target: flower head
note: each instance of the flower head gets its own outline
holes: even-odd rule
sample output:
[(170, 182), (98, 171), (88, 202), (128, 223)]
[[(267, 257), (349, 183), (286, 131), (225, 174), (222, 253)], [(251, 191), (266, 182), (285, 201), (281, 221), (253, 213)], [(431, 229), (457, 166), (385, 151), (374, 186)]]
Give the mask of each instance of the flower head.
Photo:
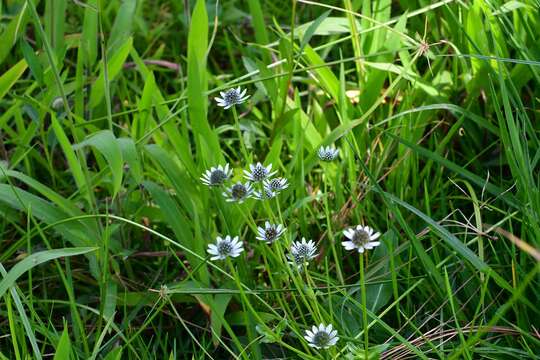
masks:
[(358, 225), (356, 227), (350, 228), (343, 231), (343, 233), (348, 240), (341, 243), (346, 250), (352, 250), (357, 249), (358, 253), (362, 253), (366, 250), (368, 250), (380, 245), (380, 241), (374, 241), (379, 238), (381, 234), (379, 232), (375, 232), (371, 227)]
[(227, 189), (222, 193), (228, 202), (237, 202), (241, 203), (245, 200), (250, 197), (253, 192), (253, 187), (252, 189), (251, 183), (247, 182), (244, 184), (240, 183), (242, 182), (238, 182)]
[(244, 251), (242, 243), (239, 240), (238, 236), (232, 238), (228, 234), (225, 238), (217, 237), (215, 244), (209, 244), (207, 251), (210, 255), (214, 255), (209, 259), (214, 260), (223, 260), (229, 257), (237, 257)]
[(276, 171), (272, 172), (271, 173), (272, 165), (273, 164), (270, 164), (266, 167), (259, 162), (256, 164), (250, 164), (250, 169), (251, 171), (244, 170), (245, 176), (248, 179), (254, 182), (261, 182), (266, 179), (272, 176), (276, 173)]
[(291, 261), (291, 263), (297, 265), (298, 268), (300, 268), (318, 255), (316, 254), (317, 248), (315, 244), (312, 240), (307, 241), (303, 237), (301, 242), (299, 241), (293, 242), (288, 256)]
[(218, 106), (225, 108), (223, 109), (228, 109), (233, 106), (242, 103), (249, 98), (249, 95), (246, 95), (247, 88), (242, 91), (240, 87), (236, 88), (232, 88), (225, 91), (220, 92), (222, 98), (216, 97), (215, 98)]
[(219, 186), (223, 184), (227, 180), (231, 177), (232, 173), (231, 168), (230, 170), (228, 162), (224, 167), (220, 165), (216, 167), (212, 167), (203, 174), (200, 178), (204, 185), (213, 186)]
[(262, 191), (254, 191), (253, 194), (253, 198), (254, 198), (261, 201), (267, 200), (273, 198), (277, 195), (277, 193), (266, 187), (263, 187)]
[(318, 152), (318, 156), (320, 160), (330, 162), (328, 161), (332, 161), (337, 158), (337, 157), (339, 153), (339, 149), (334, 148), (329, 146), (325, 147), (323, 146), (319, 148)]
[(276, 240), (284, 233), (285, 229), (282, 224), (272, 224), (267, 221), (265, 223), (265, 227), (257, 227), (258, 234), (257, 239), (265, 242), (269, 244), (273, 243)]
[(278, 177), (280, 178), (276, 178), (269, 180), (265, 180), (264, 182), (264, 186), (267, 187), (273, 191), (279, 191), (277, 192), (284, 190), (289, 186), (288, 182), (286, 178)]
[(312, 326), (311, 330), (306, 330), (304, 338), (308, 341), (308, 345), (315, 348), (320, 349), (325, 349), (335, 345), (339, 339), (337, 335), (337, 330), (333, 330), (332, 324), (325, 326), (324, 324), (320, 324), (318, 327), (314, 325)]

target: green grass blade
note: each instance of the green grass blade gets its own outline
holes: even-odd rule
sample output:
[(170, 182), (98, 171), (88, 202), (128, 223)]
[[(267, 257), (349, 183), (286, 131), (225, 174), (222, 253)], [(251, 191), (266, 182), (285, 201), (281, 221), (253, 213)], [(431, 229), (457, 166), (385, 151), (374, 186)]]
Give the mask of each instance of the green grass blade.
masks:
[(83, 247), (79, 248), (69, 248), (50, 250), (43, 251), (30, 255), (18, 263), (5, 275), (0, 283), (0, 297), (2, 297), (8, 289), (14, 285), (18, 278), (31, 269), (40, 264), (62, 257), (67, 257), (86, 254), (98, 249), (94, 247)]

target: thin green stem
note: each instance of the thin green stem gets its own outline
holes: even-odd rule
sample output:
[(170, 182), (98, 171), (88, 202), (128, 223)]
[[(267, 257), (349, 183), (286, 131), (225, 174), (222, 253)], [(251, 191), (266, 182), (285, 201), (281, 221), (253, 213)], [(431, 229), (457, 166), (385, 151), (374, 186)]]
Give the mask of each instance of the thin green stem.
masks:
[(365, 282), (364, 259), (364, 254), (360, 254), (360, 279), (361, 287), (362, 309), (363, 322), (364, 336), (364, 341), (365, 359), (368, 359), (369, 342), (367, 312), (367, 307), (366, 286)]
[(239, 139), (240, 144), (243, 157), (244, 157), (244, 161), (251, 162), (251, 158), (248, 154), (246, 146), (244, 140), (240, 125), (238, 114), (235, 106), (232, 106), (233, 118), (234, 116), (235, 125)]

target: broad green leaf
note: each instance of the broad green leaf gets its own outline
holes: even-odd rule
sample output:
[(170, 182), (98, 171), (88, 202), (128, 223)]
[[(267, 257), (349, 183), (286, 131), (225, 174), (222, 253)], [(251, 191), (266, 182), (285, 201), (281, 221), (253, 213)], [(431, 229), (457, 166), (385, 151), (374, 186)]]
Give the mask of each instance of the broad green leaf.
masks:
[(30, 255), (18, 263), (9, 270), (6, 276), (5, 275), (0, 283), (0, 298), (4, 295), (7, 290), (14, 285), (18, 278), (28, 271), (36, 266), (49, 261), (63, 257), (67, 257), (86, 254), (98, 249), (95, 247), (82, 247), (80, 248), (68, 248), (49, 250), (43, 251)]
[(321, 15), (314, 21), (309, 25), (302, 37), (299, 53), (301, 54), (305, 46), (308, 44), (312, 37), (331, 12), (332, 11), (328, 10)]
[[(2, 26), (2, 31), (0, 34), (0, 63), (1, 65), (9, 54), (10, 54), (13, 47), (17, 42), (18, 36), (24, 35), (26, 26), (29, 20), (29, 13), (27, 3), (28, 2), (24, 1), (21, 8), (16, 16), (12, 18), (9, 22), (7, 26)], [(40, 1), (35, 1), (36, 5)]]
[(123, 171), (123, 159), (121, 147), (113, 133), (109, 130), (103, 130), (93, 134), (82, 142), (74, 146), (75, 149), (86, 146), (91, 146), (97, 149), (106, 160), (113, 180), (113, 198), (115, 198), (119, 191), (122, 183)]
[(158, 97), (156, 93), (158, 89), (155, 82), (155, 78), (152, 72), (147, 73), (141, 98), (138, 103), (138, 107), (139, 111), (133, 121), (131, 129), (131, 133), (134, 139), (137, 141), (146, 136), (148, 131), (150, 130), (150, 125), (153, 125), (152, 116), (153, 109), (152, 106), (156, 103), (160, 103), (160, 101), (156, 101)]
[[(131, 49), (133, 40), (129, 37), (124, 43), (117, 45), (118, 47), (117, 51), (108, 60), (107, 73), (109, 85), (112, 82), (122, 69), (123, 65), (127, 58)], [(96, 80), (92, 88), (89, 105), (92, 109), (101, 103), (105, 93), (105, 74), (103, 70), (103, 64), (100, 74)]]
[(63, 128), (58, 121), (55, 114), (51, 112), (51, 124), (59, 144), (62, 149), (67, 160), (68, 164), (78, 188), (81, 193), (86, 194), (87, 200), (90, 201), (90, 197), (87, 190), (88, 190), (85, 177), (83, 173), (81, 165), (76, 155), (72, 145), (69, 140), (65, 133)]
[(58, 344), (56, 348), (55, 356), (54, 356), (53, 360), (69, 360), (71, 355), (71, 343), (67, 329), (68, 328), (64, 328), (62, 335)]
[(120, 51), (119, 47), (126, 42), (131, 35), (132, 29), (132, 25), (134, 22), (135, 11), (137, 6), (137, 0), (123, 0), (113, 24), (108, 40), (107, 46), (109, 50), (108, 52), (110, 55), (115, 54), (116, 50)]
[(221, 319), (224, 318), (225, 312), (229, 303), (232, 298), (232, 294), (216, 294), (210, 304), (211, 308), (211, 319), (212, 335), (214, 346), (219, 346), (219, 340), (218, 340), (221, 335), (222, 327), (223, 325)]
[(333, 100), (337, 101), (339, 98), (339, 81), (332, 71), (328, 67), (324, 66), (326, 64), (319, 55), (308, 45), (305, 46), (304, 56), (307, 62), (310, 66), (317, 67), (313, 71), (317, 78), (321, 84), (324, 90), (326, 90)]
[(57, 58), (62, 51), (63, 53), (64, 43), (64, 28), (66, 16), (66, 12), (67, 0), (45, 0), (44, 29), (49, 41), (50, 46), (55, 51)]
[(396, 65), (392, 63), (362, 62), (367, 66), (380, 70), (387, 72), (391, 72), (402, 76), (409, 81), (414, 85), (419, 87), (429, 95), (435, 97), (440, 96), (439, 91), (435, 88), (427, 83), (423, 80), (415, 73), (413, 71), (402, 66)]
[(107, 354), (103, 359), (104, 360), (119, 360), (122, 358), (122, 354), (123, 348), (121, 347), (116, 347)]
[[(339, 34), (348, 34), (351, 32), (350, 27), (350, 23), (346, 17), (326, 17), (322, 19), (318, 18), (316, 20), (312, 21), (302, 24), (295, 28), (295, 36), (300, 37), (305, 37), (308, 32), (312, 31), (312, 35), (327, 36)], [(361, 29), (360, 23), (357, 21), (356, 25), (357, 29)], [(319, 25), (313, 28), (313, 24), (319, 21)]]
[(129, 166), (129, 169), (134, 178), (137, 183), (141, 183), (143, 176), (141, 162), (136, 146), (134, 142), (131, 138), (118, 138), (117, 140), (122, 152), (123, 159), (126, 161)]
[(27, 63), (25, 59), (22, 59), (8, 70), (0, 76), (0, 100), (6, 95), (11, 88), (21, 76), (27, 68)]
[[(146, 190), (148, 190), (154, 202), (159, 206), (164, 218), (173, 231), (178, 242), (184, 246), (202, 257), (206, 257), (205, 248), (205, 244), (195, 239), (190, 219), (185, 214), (171, 196), (155, 183), (146, 180), (143, 184)], [(196, 278), (200, 279), (203, 284), (209, 284), (209, 277), (205, 264), (203, 268), (195, 274)], [(201, 263), (200, 259), (190, 254), (185, 254), (192, 267), (196, 267)], [(180, 198), (185, 198), (188, 203), (189, 195)]]
[(208, 18), (204, 0), (198, 0), (195, 5), (193, 12), (188, 38), (188, 78), (187, 83), (189, 112), (190, 122), (193, 129), (195, 139), (197, 144), (198, 154), (201, 157), (208, 163), (214, 163), (223, 162), (223, 156), (220, 149), (220, 145), (217, 136), (210, 127), (207, 117), (207, 81), (206, 56), (208, 48)]
[(25, 40), (21, 40), (20, 45), (25, 59), (29, 67), (32, 74), (37, 81), (42, 85), (44, 80), (43, 74), (43, 70), (40, 62), (34, 51), (31, 47)]
[(98, 27), (98, 0), (87, 0), (84, 15), (83, 26), (80, 43), (80, 46), (82, 50), (84, 62), (88, 66), (92, 66), (96, 60), (97, 56)]

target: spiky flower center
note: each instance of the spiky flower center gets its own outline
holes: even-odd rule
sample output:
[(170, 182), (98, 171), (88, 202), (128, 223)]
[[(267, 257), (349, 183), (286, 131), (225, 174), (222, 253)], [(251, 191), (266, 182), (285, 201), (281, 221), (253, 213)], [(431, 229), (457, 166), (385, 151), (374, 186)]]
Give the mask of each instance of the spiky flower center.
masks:
[(223, 98), (227, 104), (235, 104), (239, 102), (240, 100), (239, 92), (235, 89), (230, 89), (225, 92)]
[(257, 165), (253, 170), (252, 174), (253, 180), (257, 181), (261, 181), (265, 179), (267, 175), (267, 170), (264, 166), (260, 165)]
[(351, 240), (356, 246), (361, 247), (359, 246), (363, 246), (366, 244), (370, 241), (370, 237), (368, 233), (366, 231), (362, 230), (355, 230)]
[(274, 193), (271, 189), (263, 189), (265, 190), (261, 193), (261, 197), (264, 198), (268, 199), (274, 197), (275, 194)]
[(296, 247), (296, 251), (293, 253), (294, 259), (297, 264), (301, 264), (307, 261), (311, 251), (311, 247), (306, 244), (301, 244)]
[(232, 198), (237, 199), (243, 199), (247, 194), (247, 190), (245, 186), (241, 184), (235, 184), (231, 189), (231, 194)]
[(277, 178), (278, 179), (272, 179), (270, 182), (270, 188), (273, 190), (278, 190), (282, 188), (282, 184), (281, 179)]
[(219, 169), (215, 169), (217, 170), (212, 171), (210, 175), (210, 184), (213, 185), (221, 185), (227, 178), (227, 176), (225, 172)]
[(278, 234), (277, 229), (273, 226), (271, 226), (265, 229), (265, 237), (267, 241), (274, 241)]
[(333, 154), (331, 152), (325, 151), (322, 156), (324, 160), (332, 160), (333, 158)]
[(323, 331), (318, 331), (313, 337), (313, 344), (320, 347), (324, 347), (328, 344), (330, 340), (330, 336), (327, 332)]
[(335, 159), (336, 154), (332, 149), (326, 148), (328, 149), (322, 148), (321, 149), (319, 152), (319, 158), (324, 161), (331, 161)]
[(223, 256), (227, 256), (232, 252), (233, 248), (231, 242), (227, 241), (222, 241), (217, 244), (217, 249), (219, 254)]

